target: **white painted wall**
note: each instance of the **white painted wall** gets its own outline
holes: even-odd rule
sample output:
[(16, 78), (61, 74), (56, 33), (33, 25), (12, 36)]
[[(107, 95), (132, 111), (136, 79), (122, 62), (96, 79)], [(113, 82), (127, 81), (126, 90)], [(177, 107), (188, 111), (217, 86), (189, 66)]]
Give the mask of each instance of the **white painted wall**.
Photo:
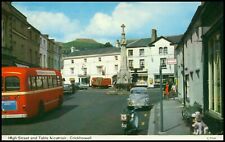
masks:
[[(133, 66), (134, 68), (138, 68), (140, 67), (139, 62), (140, 59), (144, 59), (145, 61), (145, 67), (143, 71), (147, 71), (148, 77), (147, 84), (148, 82), (148, 87), (154, 87), (154, 75), (159, 75), (159, 72), (160, 58), (174, 58), (174, 45), (169, 45), (172, 43), (162, 38), (161, 38), (153, 44), (155, 46), (147, 47), (141, 47), (127, 48), (127, 64), (129, 60), (133, 60)], [(162, 73), (165, 74), (174, 74), (174, 65), (167, 65), (167, 69), (163, 69)], [(168, 54), (160, 54), (159, 56), (159, 47), (167, 47)], [(144, 56), (139, 56), (139, 51), (140, 49), (144, 49)], [(133, 56), (128, 57), (128, 50), (133, 50)], [(151, 85), (150, 83), (150, 79), (153, 79), (153, 83)]]
[[(84, 71), (82, 70), (82, 66), (87, 68), (87, 75), (91, 76), (90, 77), (90, 78), (95, 77), (107, 77), (112, 78), (112, 76), (117, 74), (119, 70), (120, 66), (120, 53), (110, 53), (112, 54), (102, 55), (98, 54), (100, 55), (83, 56), (65, 57), (63, 60), (64, 64), (64, 68), (62, 70), (62, 75), (64, 79), (65, 77), (65, 82), (63, 83), (69, 83), (70, 85), (70, 78), (75, 78), (75, 82), (78, 82), (79, 80), (79, 75), (84, 75)], [(97, 71), (97, 66), (103, 66), (103, 68), (105, 71), (105, 75), (99, 74)], [(71, 74), (71, 72), (70, 68), (74, 68), (74, 74)], [(115, 65), (118, 65), (118, 70), (115, 70)], [(118, 60), (115, 59), (115, 56), (119, 57), (118, 58)], [(71, 63), (71, 60), (74, 60), (74, 63)], [(101, 61), (99, 61), (99, 57), (101, 57)], [(86, 63), (84, 60), (86, 57)]]
[[(203, 62), (202, 43), (202, 38), (201, 40), (202, 32), (202, 27), (198, 28), (198, 33), (197, 31), (193, 31), (189, 37), (188, 35), (186, 42), (184, 50), (184, 55), (185, 67), (187, 67), (187, 69), (185, 72), (186, 75), (189, 75), (189, 88), (187, 96), (190, 98), (190, 103), (192, 106), (195, 101), (202, 105), (203, 105)], [(197, 70), (199, 70), (199, 77), (197, 74)], [(191, 77), (191, 72), (194, 72), (192, 73), (193, 77)]]
[[(147, 61), (149, 66), (148, 67), (148, 73), (149, 79), (152, 78), (153, 78), (153, 84), (149, 84), (149, 87), (153, 87), (154, 85), (155, 80), (154, 75), (159, 75), (160, 58), (174, 58), (174, 45), (169, 45), (172, 43), (162, 38), (153, 44), (154, 46), (149, 47), (149, 53), (147, 59), (148, 57), (148, 61)], [(162, 72), (162, 74), (174, 74), (174, 65), (167, 65), (167, 69), (163, 69)], [(163, 54), (165, 53), (159, 54), (159, 48), (161, 47), (167, 47), (168, 54)]]

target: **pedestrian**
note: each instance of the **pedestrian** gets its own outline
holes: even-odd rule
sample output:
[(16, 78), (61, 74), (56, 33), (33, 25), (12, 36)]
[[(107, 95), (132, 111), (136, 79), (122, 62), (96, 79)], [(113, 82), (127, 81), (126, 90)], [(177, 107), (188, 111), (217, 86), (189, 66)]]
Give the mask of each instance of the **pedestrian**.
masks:
[(170, 93), (172, 98), (175, 99), (176, 93), (176, 85), (174, 83), (171, 88), (171, 93)]
[(165, 93), (164, 96), (166, 100), (168, 100), (169, 94), (169, 86), (168, 81), (165, 86), (165, 91), (164, 89)]

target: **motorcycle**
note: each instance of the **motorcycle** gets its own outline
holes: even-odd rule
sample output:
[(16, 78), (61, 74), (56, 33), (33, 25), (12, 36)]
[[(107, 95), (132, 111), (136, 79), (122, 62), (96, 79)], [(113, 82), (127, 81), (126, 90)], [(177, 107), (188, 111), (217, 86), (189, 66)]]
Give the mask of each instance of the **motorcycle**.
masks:
[(133, 133), (137, 133), (138, 132), (139, 122), (138, 113), (137, 115), (136, 109), (129, 110), (129, 109), (125, 112), (124, 110), (123, 114), (122, 112), (120, 116), (121, 118), (121, 126), (123, 130), (125, 135)]

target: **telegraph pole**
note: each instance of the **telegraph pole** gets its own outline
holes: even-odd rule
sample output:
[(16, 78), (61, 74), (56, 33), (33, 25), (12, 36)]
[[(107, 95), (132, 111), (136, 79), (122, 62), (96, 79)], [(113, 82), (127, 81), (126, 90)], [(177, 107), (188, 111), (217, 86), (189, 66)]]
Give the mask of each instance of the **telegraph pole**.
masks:
[(160, 104), (160, 113), (161, 119), (160, 117), (161, 123), (160, 122), (161, 125), (161, 132), (163, 132), (163, 97), (162, 84), (162, 66), (161, 63), (159, 68), (160, 72), (160, 97), (161, 95)]

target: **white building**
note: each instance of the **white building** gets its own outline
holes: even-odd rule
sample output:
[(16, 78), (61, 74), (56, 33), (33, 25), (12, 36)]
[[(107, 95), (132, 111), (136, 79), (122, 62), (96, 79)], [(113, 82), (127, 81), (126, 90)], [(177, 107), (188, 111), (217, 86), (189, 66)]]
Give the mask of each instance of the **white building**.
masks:
[[(145, 85), (149, 87), (154, 87), (160, 85), (160, 79), (159, 72), (160, 60), (161, 60), (166, 63), (167, 59), (171, 59), (175, 58), (174, 55), (174, 48), (182, 36), (182, 35), (163, 37), (164, 36), (158, 37), (155, 29), (153, 29), (152, 32), (152, 38), (145, 38), (137, 40), (127, 45), (128, 66), (132, 74), (136, 70), (137, 70), (138, 76), (138, 82), (136, 83), (140, 84)], [(173, 80), (174, 78), (174, 65), (168, 65), (165, 67), (167, 68), (162, 70), (163, 78), (165, 83), (169, 78)]]
[(48, 56), (47, 57), (48, 43), (48, 35), (40, 35), (40, 67), (47, 68), (48, 66), (47, 58)]
[[(136, 70), (138, 74), (138, 80), (137, 84), (152, 87), (158, 86), (160, 82), (159, 70), (160, 60), (164, 60), (165, 63), (167, 59), (174, 58), (174, 48), (182, 36), (182, 35), (164, 37), (162, 36), (157, 38), (156, 31), (157, 30), (153, 30), (153, 38), (146, 38), (135, 40), (131, 42), (126, 46), (127, 62), (130, 74), (133, 74)], [(91, 83), (90, 82), (92, 77), (108, 77), (112, 78), (113, 76), (117, 74), (120, 69), (120, 48), (105, 48), (101, 49), (86, 51), (77, 51), (72, 53), (68, 56), (63, 58), (64, 67), (62, 71), (63, 78), (65, 79), (65, 83), (69, 83), (74, 80), (76, 82), (81, 82), (82, 78), (86, 78), (87, 82)], [(170, 79), (174, 80), (174, 65), (166, 65), (167, 68), (162, 70), (163, 75), (164, 83)]]
[(64, 83), (71, 83), (71, 81), (79, 82), (86, 81), (90, 84), (92, 78), (95, 77), (102, 77), (111, 78), (118, 73), (120, 66), (120, 48), (104, 48), (100, 49), (85, 51), (79, 51), (71, 53), (69, 56), (63, 58), (64, 68), (61, 70), (63, 78), (65, 79)]
[[(182, 59), (178, 64), (178, 93), (178, 97), (184, 99), (186, 104), (187, 103), (191, 105), (193, 105), (195, 101), (196, 102), (201, 105), (203, 106), (203, 72), (203, 61), (204, 63), (203, 56), (203, 44), (202, 42), (203, 28), (201, 25), (200, 19), (199, 19), (195, 16), (198, 14), (195, 14), (190, 25), (182, 38), (181, 41), (176, 49), (178, 54), (177, 58)], [(199, 13), (200, 9), (200, 5), (199, 7), (196, 13)]]

